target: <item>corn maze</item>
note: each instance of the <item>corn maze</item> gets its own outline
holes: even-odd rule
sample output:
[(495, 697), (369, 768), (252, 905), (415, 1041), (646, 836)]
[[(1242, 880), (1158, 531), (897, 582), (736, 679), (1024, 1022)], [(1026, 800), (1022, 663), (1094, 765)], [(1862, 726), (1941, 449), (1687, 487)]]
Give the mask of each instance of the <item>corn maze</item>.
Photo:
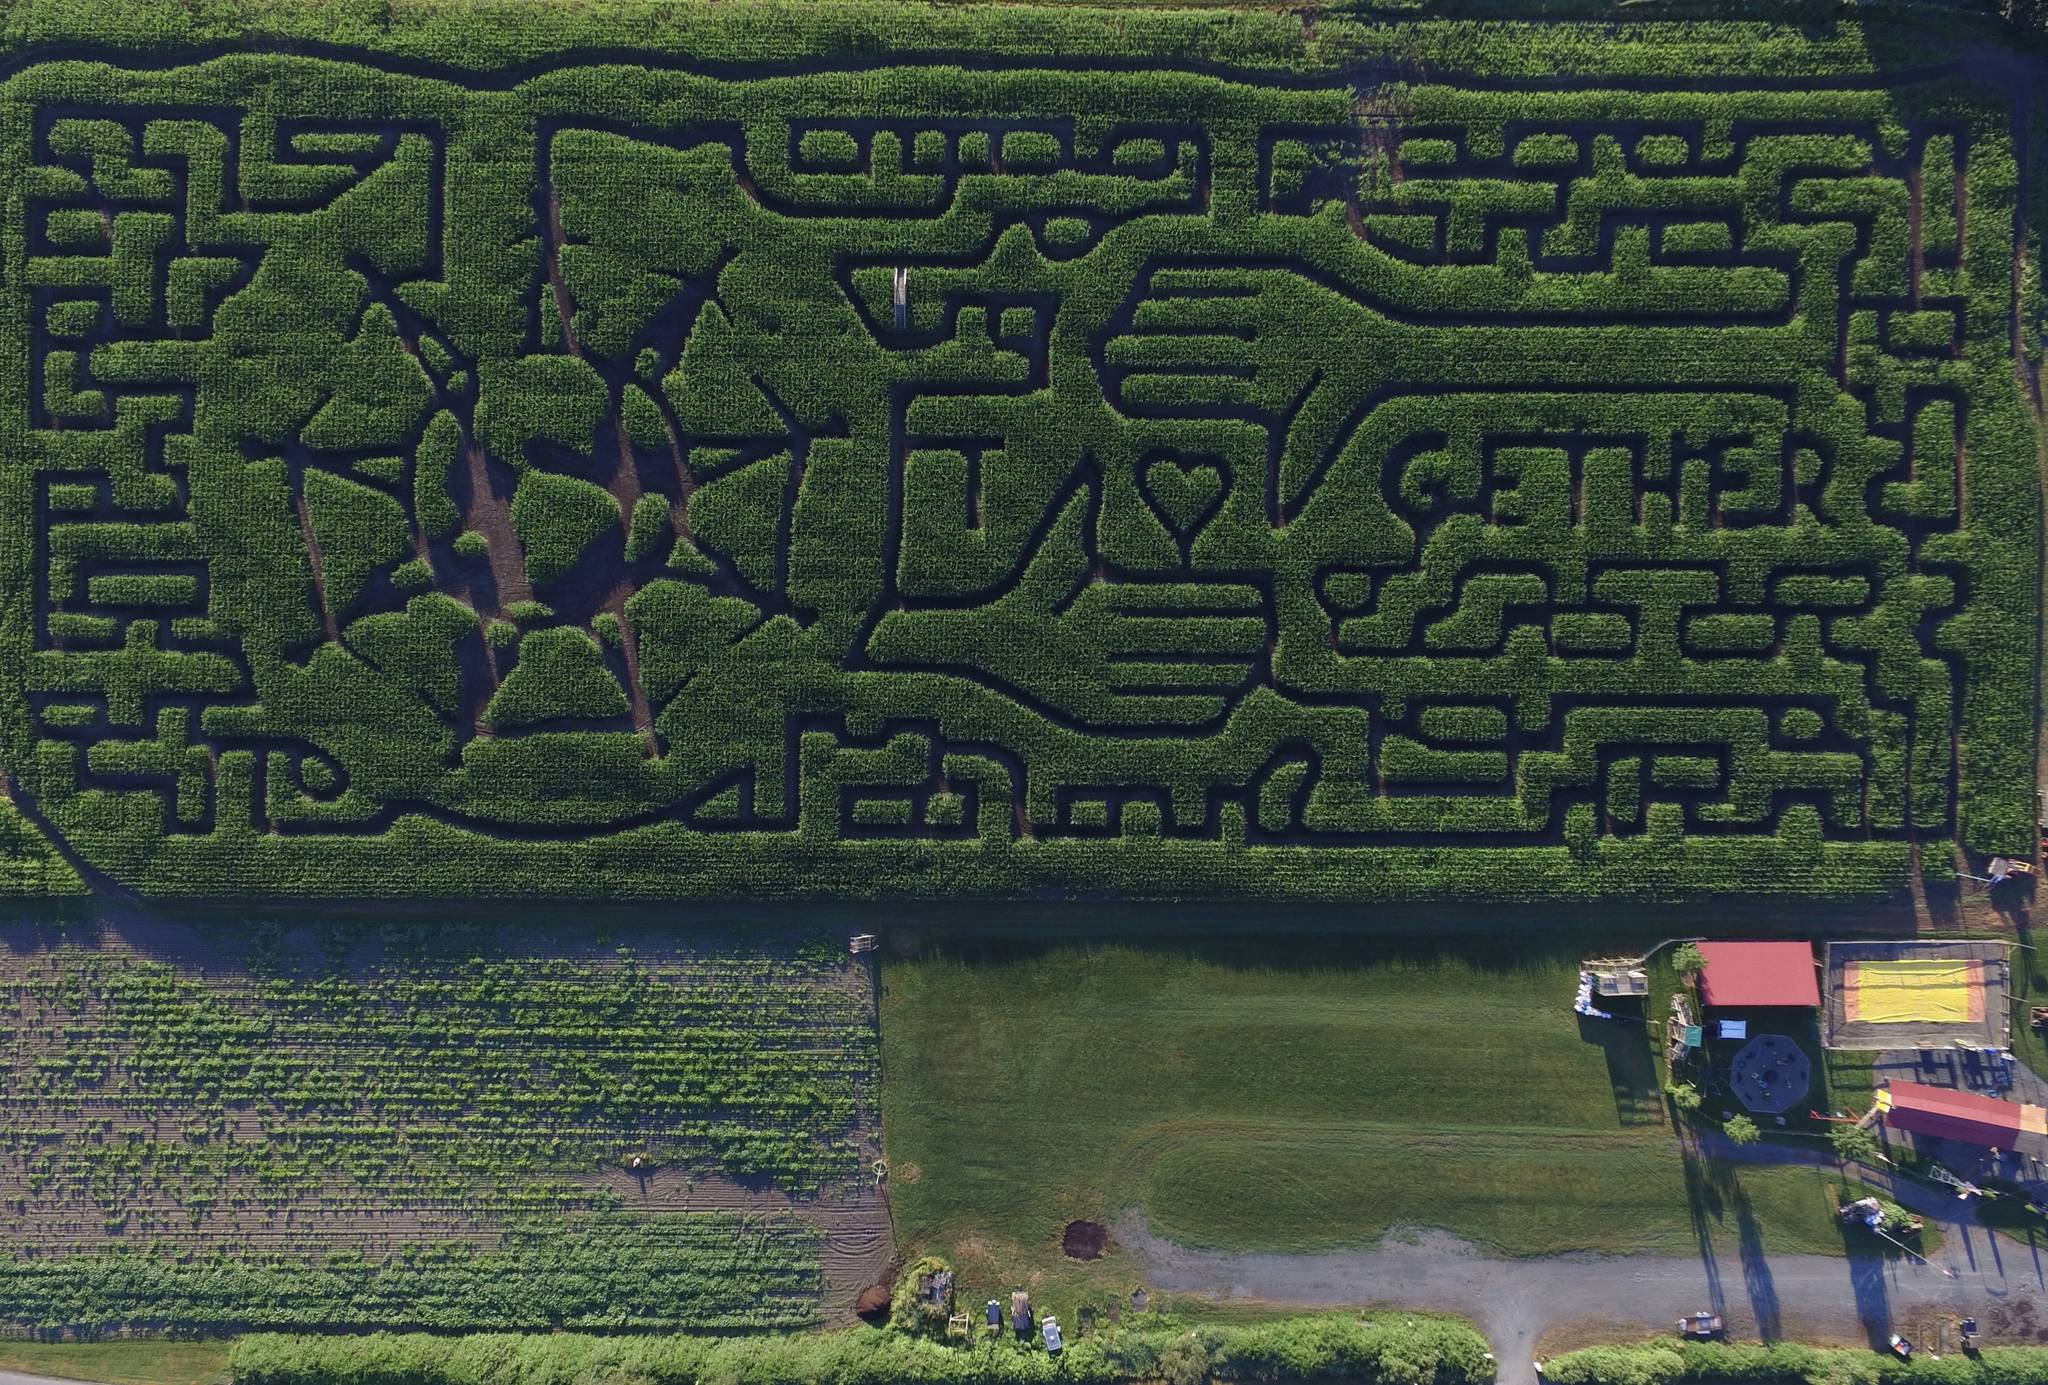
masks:
[(1668, 79), (1515, 81), (1056, 62), (544, 63), (497, 76), (347, 54), (233, 52), (187, 63), (65, 57), (17, 64), (0, 97), (8, 201), (4, 320), (5, 699), (0, 748), (23, 820), (24, 889), (88, 882), (146, 893), (1276, 893), (1365, 896), (1887, 892), (1968, 852), (2031, 847), (2037, 519), (2025, 82), (1942, 67), (1803, 82)]
[(496, 934), (441, 932), (431, 944), (384, 944), (374, 935), (333, 939), (237, 924), (228, 940), (160, 924), (129, 936), (71, 939), (6, 929), (0, 954), (0, 1335), (404, 1326), (459, 1330), (569, 1327), (720, 1330), (797, 1326), (842, 1317), (892, 1253), (887, 1209), (875, 1191), (877, 1046), (865, 972), (849, 969), (839, 940), (740, 946), (709, 936), (640, 935), (616, 947)]

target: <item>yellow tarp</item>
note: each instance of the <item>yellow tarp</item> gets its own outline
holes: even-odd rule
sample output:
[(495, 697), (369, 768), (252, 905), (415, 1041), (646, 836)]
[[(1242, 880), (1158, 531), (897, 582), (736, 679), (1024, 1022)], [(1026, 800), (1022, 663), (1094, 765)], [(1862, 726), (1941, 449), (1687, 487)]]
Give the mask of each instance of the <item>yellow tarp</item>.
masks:
[(1845, 1011), (1848, 1022), (1889, 1023), (1982, 1023), (1984, 1016), (1983, 963), (1975, 961), (1941, 960), (1898, 960), (1849, 962), (1845, 974)]

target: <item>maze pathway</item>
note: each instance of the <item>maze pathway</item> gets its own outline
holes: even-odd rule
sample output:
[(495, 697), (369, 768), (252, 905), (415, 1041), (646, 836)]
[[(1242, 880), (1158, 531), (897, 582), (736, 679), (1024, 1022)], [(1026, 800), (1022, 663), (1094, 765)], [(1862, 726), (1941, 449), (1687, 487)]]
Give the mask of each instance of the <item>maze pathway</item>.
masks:
[(2037, 482), (2017, 297), (2023, 220), (2019, 87), (1937, 71), (1777, 90), (1698, 82), (1354, 84), (1213, 70), (965, 69), (915, 60), (864, 72), (571, 65), (471, 82), (374, 59), (243, 53), (171, 68), (31, 61), (5, 82), (8, 217), (5, 511), (23, 517), (0, 559), (24, 609), (5, 628), (0, 751), (15, 797), (100, 884), (161, 893), (1277, 892), (1351, 897), (1892, 891), (1917, 860), (2031, 845)]

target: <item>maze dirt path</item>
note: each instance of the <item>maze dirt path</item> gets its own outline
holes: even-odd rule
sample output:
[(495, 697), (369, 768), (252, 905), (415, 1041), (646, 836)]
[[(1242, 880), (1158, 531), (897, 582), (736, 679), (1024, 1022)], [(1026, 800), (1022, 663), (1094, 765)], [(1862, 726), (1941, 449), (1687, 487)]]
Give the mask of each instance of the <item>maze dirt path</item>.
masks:
[[(2006, 666), (2036, 628), (2035, 454), (2008, 366), (2017, 224), (1984, 216), (2027, 74), (2011, 66), (1854, 76), (1796, 93), (1729, 82), (1495, 84), (1091, 70), (1046, 58), (1026, 107), (945, 64), (905, 57), (897, 104), (877, 110), (858, 73), (812, 72), (798, 103), (745, 63), (710, 77), (656, 64), (624, 85), (572, 64), (502, 83), (427, 83), (401, 63), (332, 55), (236, 55), (163, 74), (117, 71), (81, 103), (69, 63), (26, 63), (8, 85), (30, 115), (17, 148), (31, 457), (2, 478), (37, 526), (16, 743), (0, 748), (20, 792), (80, 856), (144, 892), (243, 887), (566, 892), (976, 891), (1111, 887), (1379, 896), (1902, 893), (1919, 864), (2031, 843), (2020, 755), (2036, 710)], [(1958, 75), (1976, 83), (1959, 105), (1929, 95)], [(289, 533), (262, 488), (290, 492)]]

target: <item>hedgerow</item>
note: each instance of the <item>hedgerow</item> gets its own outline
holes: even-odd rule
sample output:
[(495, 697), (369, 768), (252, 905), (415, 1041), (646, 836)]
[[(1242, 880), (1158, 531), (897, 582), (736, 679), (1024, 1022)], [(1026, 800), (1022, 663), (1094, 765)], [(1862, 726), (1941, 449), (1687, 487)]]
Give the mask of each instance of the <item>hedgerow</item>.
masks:
[[(1071, 1338), (1060, 1356), (1003, 1339), (966, 1347), (876, 1328), (769, 1338), (646, 1337), (610, 1339), (562, 1333), (544, 1337), (489, 1335), (452, 1338), (383, 1334), (358, 1337), (249, 1335), (235, 1341), (229, 1371), (237, 1385), (502, 1385), (565, 1385), (577, 1381), (641, 1380), (666, 1385), (1030, 1385), (1054, 1381), (1107, 1385), (1163, 1379), (1262, 1383), (1342, 1378), (1371, 1385), (1479, 1385), (1493, 1379), (1494, 1367), (1483, 1337), (1464, 1321), (1405, 1315), (1365, 1319), (1332, 1314), (1243, 1326), (1129, 1325), (1099, 1329)], [(1175, 1374), (1162, 1364), (1171, 1355)]]
[[(1311, 40), (1264, 15), (1021, 13), (874, 7), (621, 17), (601, 46), (647, 60), (522, 66), (495, 11), (430, 5), (402, 29), (290, 5), (236, 29), (201, 3), (189, 33), (242, 39), (190, 57), (143, 13), (38, 0), (10, 11), (8, 296), (0, 312), (21, 389), (0, 392), (8, 617), (0, 633), (0, 760), (24, 802), (91, 868), (146, 893), (1114, 893), (1456, 897), (1895, 892), (1918, 857), (2032, 850), (2038, 510), (2034, 413), (2018, 379), (2036, 290), (2013, 273), (2021, 178), (2008, 88), (1919, 75), (1968, 25), (1913, 43), (1875, 24), (1857, 45), (1733, 22), (1625, 31), (1327, 21)], [(1393, 49), (1427, 58), (1428, 79), (1387, 77), (1361, 114), (1347, 64)], [(546, 53), (597, 20), (548, 14), (517, 53)], [(1579, 82), (1521, 82), (1534, 53)], [(278, 29), (334, 47), (257, 52)]]
[(1910, 1361), (1867, 1349), (1813, 1347), (1784, 1342), (1761, 1345), (1671, 1341), (1634, 1346), (1595, 1346), (1562, 1354), (1544, 1362), (1544, 1376), (1560, 1385), (1678, 1385), (1682, 1382), (1748, 1382), (1754, 1385), (1823, 1385), (1848, 1379), (1878, 1385), (2003, 1385), (2040, 1379), (2048, 1367), (2048, 1349), (2030, 1346), (1987, 1346), (1970, 1354), (1922, 1355)]

